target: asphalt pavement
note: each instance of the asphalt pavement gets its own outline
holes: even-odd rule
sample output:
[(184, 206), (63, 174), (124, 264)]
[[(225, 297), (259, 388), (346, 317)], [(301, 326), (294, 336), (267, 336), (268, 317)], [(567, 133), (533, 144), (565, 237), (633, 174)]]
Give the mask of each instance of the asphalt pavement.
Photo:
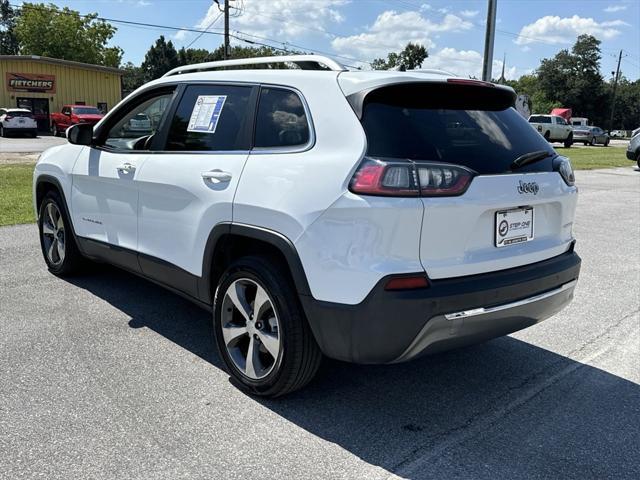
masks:
[(480, 345), (393, 366), (357, 366), (326, 360), (316, 380), (303, 391), (279, 400), (262, 400), (245, 395), (230, 383), (211, 342), (211, 319), (206, 312), (154, 285), (113, 268), (100, 266), (89, 274), (64, 280), (48, 274), (40, 255), (36, 228), (32, 225), (0, 228), (0, 478), (174, 479), (187, 478), (261, 479), (511, 478), (640, 479), (640, 253), (640, 172), (630, 168), (577, 173), (580, 195), (574, 231), (583, 266), (574, 301), (567, 309), (545, 322), (521, 332)]
[(20, 136), (0, 137), (0, 153), (39, 153), (53, 146), (60, 145), (67, 142), (66, 138), (40, 134), (35, 138)]

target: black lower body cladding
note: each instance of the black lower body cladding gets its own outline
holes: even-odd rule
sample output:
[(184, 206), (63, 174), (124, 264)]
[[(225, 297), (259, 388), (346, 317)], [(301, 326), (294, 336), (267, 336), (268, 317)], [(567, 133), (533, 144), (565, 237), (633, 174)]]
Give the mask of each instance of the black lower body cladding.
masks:
[[(572, 298), (573, 286), (579, 275), (581, 260), (571, 247), (569, 252), (541, 262), (507, 270), (450, 279), (432, 280), (429, 288), (403, 291), (384, 291), (386, 278), (382, 279), (359, 305), (348, 305), (319, 301), (304, 295), (300, 296), (306, 314), (317, 341), (324, 354), (332, 358), (351, 362), (369, 364), (389, 363), (408, 360), (417, 356), (480, 342), (525, 328), (545, 319), (561, 310)], [(467, 318), (452, 319), (452, 314), (480, 307), (507, 307)]]

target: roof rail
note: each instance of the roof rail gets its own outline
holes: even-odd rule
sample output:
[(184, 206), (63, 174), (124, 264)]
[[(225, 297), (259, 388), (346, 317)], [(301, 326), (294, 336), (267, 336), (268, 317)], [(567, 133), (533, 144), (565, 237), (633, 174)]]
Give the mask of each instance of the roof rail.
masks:
[(291, 63), (297, 65), (300, 69), (307, 70), (323, 70), (327, 69), (331, 71), (347, 71), (346, 67), (329, 57), (317, 55), (287, 55), (283, 56), (275, 56), (228, 60), (200, 63), (178, 67), (166, 73), (164, 77), (181, 74), (212, 70), (228, 67), (238, 67), (250, 65), (285, 63)]

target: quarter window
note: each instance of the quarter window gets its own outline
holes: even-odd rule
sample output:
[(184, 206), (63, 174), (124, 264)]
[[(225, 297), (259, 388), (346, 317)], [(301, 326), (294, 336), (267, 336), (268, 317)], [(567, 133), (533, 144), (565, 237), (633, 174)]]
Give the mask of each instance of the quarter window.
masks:
[(310, 134), (306, 113), (300, 97), (293, 91), (269, 87), (261, 89), (259, 104), (256, 123), (255, 142), (255, 147), (288, 147), (304, 145), (309, 142)]
[(254, 87), (215, 85), (194, 85), (187, 87), (170, 125), (170, 129), (165, 150), (172, 151), (222, 151), (249, 150), (250, 146), (252, 119), (252, 107), (251, 96)]

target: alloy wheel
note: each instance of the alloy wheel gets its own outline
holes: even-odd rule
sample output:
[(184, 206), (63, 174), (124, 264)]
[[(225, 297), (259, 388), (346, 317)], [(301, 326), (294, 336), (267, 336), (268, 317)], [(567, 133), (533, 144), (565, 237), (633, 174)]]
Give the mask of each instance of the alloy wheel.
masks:
[(231, 283), (224, 294), (221, 314), (222, 334), (226, 350), (236, 369), (243, 375), (252, 380), (259, 380), (269, 375), (276, 365), (282, 348), (280, 332), (280, 324), (274, 304), (266, 290), (256, 282), (248, 278), (241, 278)]
[(57, 266), (63, 262), (65, 257), (65, 229), (64, 224), (60, 210), (55, 203), (51, 202), (46, 205), (42, 222), (42, 232), (44, 248), (47, 258), (52, 265)]

